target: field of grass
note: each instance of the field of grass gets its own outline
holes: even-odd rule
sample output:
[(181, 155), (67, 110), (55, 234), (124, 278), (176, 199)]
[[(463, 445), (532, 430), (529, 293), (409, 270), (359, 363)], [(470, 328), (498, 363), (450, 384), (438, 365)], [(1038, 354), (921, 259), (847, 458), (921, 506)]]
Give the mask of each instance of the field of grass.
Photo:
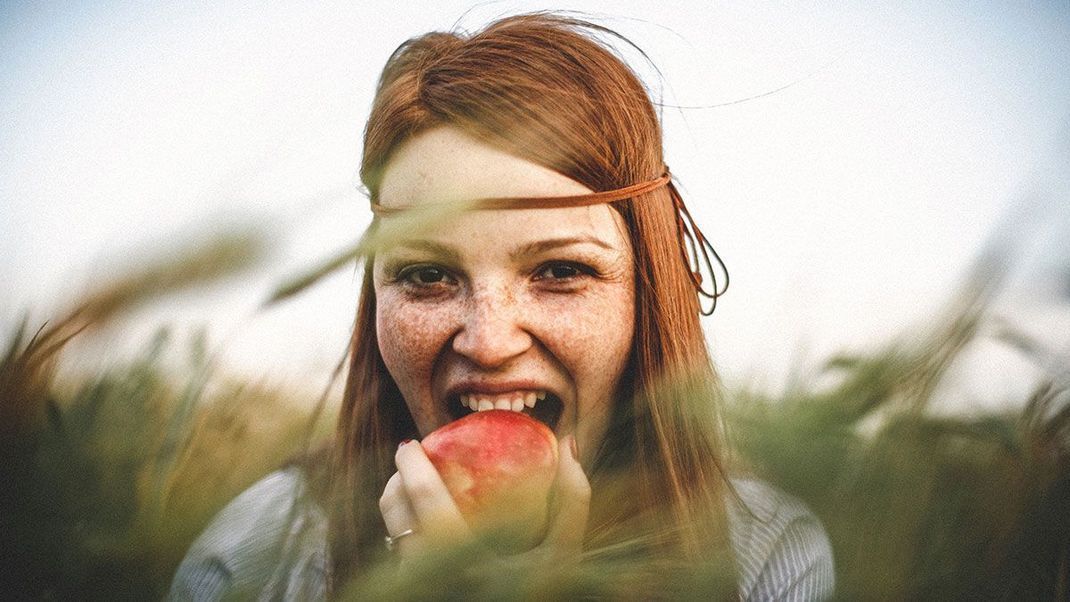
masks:
[[(317, 399), (295, 405), (287, 392), (235, 380), (218, 371), (194, 343), (181, 370), (165, 366), (159, 357), (173, 343), (162, 329), (135, 361), (117, 364), (98, 375), (71, 380), (56, 378), (64, 347), (73, 337), (85, 337), (143, 302), (231, 275), (258, 253), (256, 241), (239, 237), (220, 241), (147, 269), (85, 298), (67, 314), (45, 325), (16, 324), (5, 333), (0, 379), (0, 436), (2, 573), (4, 597), (47, 599), (158, 599), (166, 593), (173, 571), (193, 538), (229, 498), (329, 433), (331, 417), (316, 415)], [(1070, 590), (1070, 393), (1053, 385), (1040, 387), (1013, 412), (954, 418), (925, 411), (944, 373), (986, 320), (986, 285), (980, 282), (924, 331), (864, 355), (831, 358), (819, 386), (805, 382), (776, 397), (744, 388), (728, 391), (727, 419), (740, 464), (806, 501), (824, 522), (832, 540), (837, 566), (838, 596), (844, 599), (1068, 599)], [(466, 585), (490, 598), (503, 591), (569, 594), (619, 594), (623, 566), (593, 563), (570, 570), (559, 586), (516, 590), (518, 574), (504, 571)], [(355, 593), (413, 597), (428, 590), (373, 577)], [(700, 575), (688, 587), (702, 592)]]

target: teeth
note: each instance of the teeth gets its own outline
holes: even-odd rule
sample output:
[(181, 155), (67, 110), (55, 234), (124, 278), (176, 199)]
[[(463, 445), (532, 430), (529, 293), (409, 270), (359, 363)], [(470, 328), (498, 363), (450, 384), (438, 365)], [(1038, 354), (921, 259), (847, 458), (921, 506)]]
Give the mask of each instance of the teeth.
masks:
[(460, 395), (460, 402), (462, 406), (476, 412), (480, 412), (495, 409), (522, 412), (525, 408), (533, 408), (537, 402), (546, 398), (548, 392), (542, 391), (518, 391), (498, 396), (496, 395), (464, 394)]

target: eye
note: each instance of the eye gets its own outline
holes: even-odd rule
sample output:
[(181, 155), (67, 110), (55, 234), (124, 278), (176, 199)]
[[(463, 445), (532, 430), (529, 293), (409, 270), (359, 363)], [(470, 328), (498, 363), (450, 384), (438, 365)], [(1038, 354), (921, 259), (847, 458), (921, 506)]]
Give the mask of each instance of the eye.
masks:
[(415, 265), (402, 270), (398, 275), (398, 280), (420, 287), (433, 287), (436, 285), (449, 284), (454, 281), (451, 275), (445, 270), (439, 267), (432, 265)]
[(570, 281), (592, 273), (591, 269), (576, 263), (568, 262), (552, 262), (539, 267), (536, 273), (536, 279), (552, 281)]
[(446, 276), (442, 270), (432, 267), (415, 270), (411, 277), (416, 281), (422, 284), (431, 284), (440, 282), (444, 280)]

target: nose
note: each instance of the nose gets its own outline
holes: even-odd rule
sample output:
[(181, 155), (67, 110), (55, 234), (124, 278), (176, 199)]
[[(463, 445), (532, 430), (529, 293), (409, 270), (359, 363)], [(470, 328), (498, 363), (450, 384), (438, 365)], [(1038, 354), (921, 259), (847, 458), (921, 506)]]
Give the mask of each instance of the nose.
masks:
[(533, 343), (531, 335), (524, 327), (522, 308), (510, 291), (495, 287), (481, 290), (472, 295), (460, 328), (452, 342), (453, 350), (482, 368), (491, 369), (501, 366), (528, 350)]

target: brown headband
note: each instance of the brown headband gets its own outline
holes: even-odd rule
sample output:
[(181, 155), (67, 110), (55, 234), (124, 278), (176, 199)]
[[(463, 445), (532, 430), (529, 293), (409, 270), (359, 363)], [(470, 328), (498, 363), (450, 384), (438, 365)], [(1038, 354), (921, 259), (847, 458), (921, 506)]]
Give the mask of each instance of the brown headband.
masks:
[[(727, 268), (711, 244), (705, 237), (686, 207), (681, 196), (674, 185), (670, 173), (667, 168), (662, 175), (654, 179), (618, 189), (577, 195), (541, 197), (504, 197), (479, 199), (471, 202), (470, 208), (477, 210), (581, 207), (614, 202), (636, 197), (649, 193), (666, 185), (676, 213), (677, 235), (683, 261), (688, 268), (694, 286), (699, 297), (700, 313), (705, 316), (711, 315), (716, 307), (717, 300), (727, 289), (729, 282)], [(403, 212), (406, 208), (385, 207), (372, 200), (371, 209), (376, 216), (387, 216)], [(703, 283), (703, 270), (709, 274), (712, 288), (707, 289)], [(714, 261), (724, 276), (723, 285), (719, 287)], [(710, 302), (708, 307), (703, 307), (703, 300)]]

